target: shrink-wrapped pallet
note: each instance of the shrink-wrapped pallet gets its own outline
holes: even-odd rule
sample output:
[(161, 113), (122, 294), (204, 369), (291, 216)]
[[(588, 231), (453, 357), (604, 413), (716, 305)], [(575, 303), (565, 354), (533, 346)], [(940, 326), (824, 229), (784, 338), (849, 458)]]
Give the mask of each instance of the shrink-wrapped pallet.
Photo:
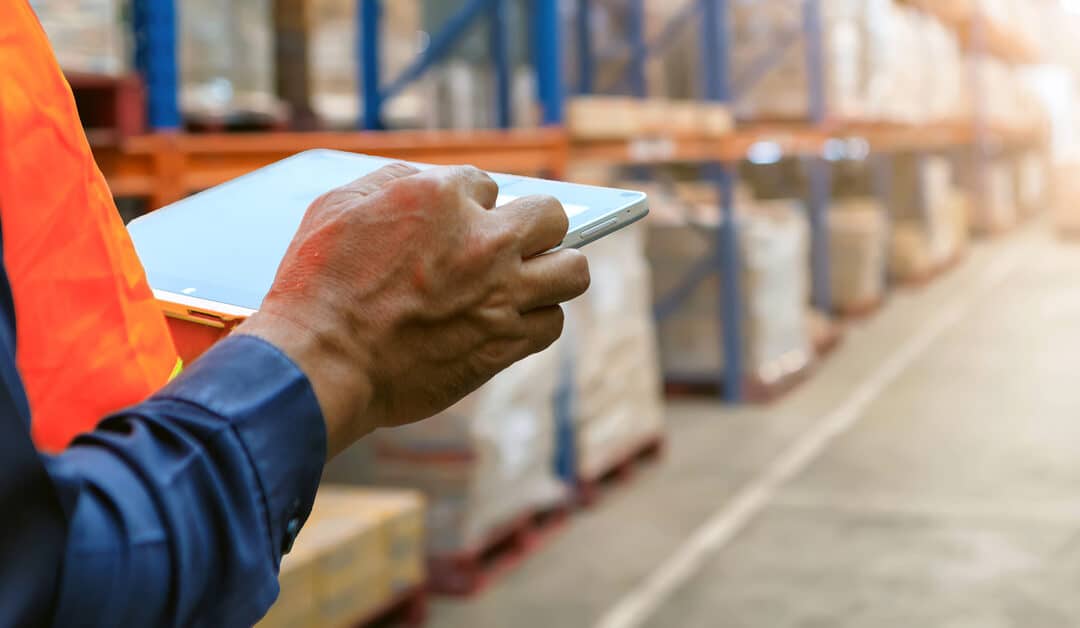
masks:
[(635, 448), (663, 434), (661, 386), (651, 305), (650, 276), (643, 250), (644, 228), (635, 225), (591, 244), (584, 251), (589, 259), (592, 285), (586, 294), (566, 305), (565, 348), (572, 373), (571, 411), (574, 433), (574, 454), (577, 477), (592, 479), (608, 470)]
[(49, 38), (61, 67), (68, 72), (73, 72), (119, 76), (126, 74), (131, 68), (131, 47), (130, 26), (125, 18), (129, 8), (129, 0), (31, 0), (31, 4)]
[(427, 420), (409, 426), (377, 431), (372, 438), (373, 459), (365, 468), (370, 475), (361, 479), (385, 486), (411, 488), (423, 492), (427, 499), (428, 552), (439, 556), (477, 548), (495, 530), (525, 514), (551, 507), (565, 498), (565, 488), (555, 476), (553, 464), (555, 442), (554, 391), (559, 378), (560, 354), (557, 346), (511, 366), (451, 408)]
[(175, 4), (177, 9), (181, 84), (181, 107), (188, 118), (217, 122), (240, 116), (271, 120), (285, 120), (287, 113), (275, 94), (274, 19), (272, 0), (234, 0), (230, 2), (219, 2), (212, 0), (184, 0)]
[(830, 273), (834, 307), (840, 310), (856, 311), (874, 307), (884, 296), (888, 244), (886, 216), (882, 207), (874, 199), (849, 199), (833, 203), (829, 213)]
[[(808, 291), (806, 278), (807, 228), (800, 204), (789, 201), (752, 201), (752, 206), (744, 204), (739, 215), (744, 367), (749, 377), (764, 385), (770, 385), (808, 366), (813, 356), (804, 309)], [(720, 372), (725, 366), (722, 350), (719, 280), (714, 274), (702, 281), (670, 317), (659, 322), (660, 354), (665, 372), (675, 375), (708, 376)], [(712, 223), (684, 221), (665, 224), (650, 223), (648, 253), (654, 276), (654, 298), (662, 299), (670, 295), (700, 261), (709, 257), (715, 249), (717, 223), (714, 211)]]

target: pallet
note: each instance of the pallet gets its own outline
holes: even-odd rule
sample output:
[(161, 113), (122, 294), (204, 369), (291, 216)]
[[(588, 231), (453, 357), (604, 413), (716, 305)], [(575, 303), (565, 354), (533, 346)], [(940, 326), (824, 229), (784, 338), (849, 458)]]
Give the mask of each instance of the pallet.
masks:
[(353, 624), (354, 628), (418, 628), (426, 624), (428, 614), (427, 589), (423, 584), (398, 593), (384, 604), (370, 613), (364, 618)]
[(775, 381), (767, 383), (756, 377), (748, 378), (744, 386), (744, 398), (751, 403), (766, 404), (774, 402), (787, 394), (809, 379), (816, 365), (816, 360), (812, 360), (804, 366), (782, 377)]
[(199, 133), (243, 133), (284, 132), (290, 129), (289, 120), (280, 116), (262, 113), (250, 112), (237, 112), (224, 115), (187, 115), (185, 122), (185, 129), (190, 132)]
[[(748, 376), (744, 378), (742, 386), (742, 398), (745, 402), (762, 404), (774, 402), (796, 388), (810, 377), (819, 358), (835, 349), (842, 340), (842, 332), (839, 326), (833, 325), (823, 339), (814, 339), (814, 356), (804, 366), (777, 379), (767, 382), (756, 376)], [(667, 379), (664, 383), (666, 396), (674, 398), (697, 397), (718, 397), (723, 393), (724, 387), (720, 382), (708, 377), (702, 377)]]
[(900, 285), (907, 288), (922, 288), (943, 276), (961, 264), (966, 258), (966, 251), (960, 251), (951, 258), (936, 266), (916, 274), (907, 277), (899, 278), (897, 280)]
[(569, 503), (563, 503), (554, 507), (525, 514), (493, 531), (476, 547), (453, 554), (440, 556), (428, 556), (429, 588), (431, 592), (445, 595), (471, 597), (485, 590), (501, 576), (520, 564), (540, 548), (568, 522), (570, 510)]
[(828, 329), (823, 333), (818, 335), (812, 339), (815, 354), (819, 360), (829, 355), (841, 345), (844, 337), (843, 329), (840, 325), (830, 322)]
[(114, 146), (131, 137), (142, 134), (146, 131), (146, 100), (143, 82), (137, 75), (114, 76), (69, 72), (65, 75), (71, 87), (81, 121), (91, 144), (97, 146)]
[(630, 480), (640, 465), (658, 460), (663, 454), (666, 444), (666, 437), (662, 434), (650, 438), (628, 449), (615, 459), (614, 463), (599, 473), (589, 478), (579, 477), (575, 482), (576, 503), (581, 507), (587, 508), (595, 505), (606, 491), (615, 486), (622, 485)]

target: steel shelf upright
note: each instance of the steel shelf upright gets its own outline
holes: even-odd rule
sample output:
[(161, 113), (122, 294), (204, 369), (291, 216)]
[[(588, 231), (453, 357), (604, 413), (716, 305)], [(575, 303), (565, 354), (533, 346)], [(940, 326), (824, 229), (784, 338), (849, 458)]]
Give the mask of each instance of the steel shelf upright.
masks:
[(148, 112), (147, 123), (153, 131), (165, 131), (180, 130), (182, 123), (179, 102), (179, 75), (177, 54), (178, 42), (177, 7), (173, 0), (134, 0), (132, 6), (135, 40), (135, 62), (145, 82)]
[[(383, 104), (421, 76), (436, 64), (446, 59), (474, 25), (483, 20), (491, 22), (489, 46), (495, 72), (495, 109), (499, 127), (506, 129), (512, 126), (511, 95), (512, 62), (510, 48), (508, 21), (510, 0), (467, 0), (439, 31), (432, 34), (428, 45), (412, 63), (385, 85), (380, 72), (380, 21), (383, 0), (358, 0), (358, 55), (363, 114), (360, 127), (367, 130), (383, 130), (382, 112)], [(550, 125), (561, 124), (563, 93), (557, 0), (530, 0), (525, 3), (530, 13), (532, 52), (537, 78), (537, 97), (541, 107), (543, 124)]]

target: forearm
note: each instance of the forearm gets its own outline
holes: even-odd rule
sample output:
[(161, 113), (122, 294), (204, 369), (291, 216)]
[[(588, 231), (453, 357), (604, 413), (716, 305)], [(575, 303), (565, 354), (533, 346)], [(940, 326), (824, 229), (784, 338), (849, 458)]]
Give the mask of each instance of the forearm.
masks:
[(57, 603), (56, 625), (250, 625), (269, 607), (277, 593), (276, 575), (280, 560), (309, 512), (325, 457), (326, 437), (319, 408), (307, 380), (285, 356), (256, 338), (237, 338), (226, 341), (153, 399), (112, 417), (47, 464), (69, 512), (68, 536)]

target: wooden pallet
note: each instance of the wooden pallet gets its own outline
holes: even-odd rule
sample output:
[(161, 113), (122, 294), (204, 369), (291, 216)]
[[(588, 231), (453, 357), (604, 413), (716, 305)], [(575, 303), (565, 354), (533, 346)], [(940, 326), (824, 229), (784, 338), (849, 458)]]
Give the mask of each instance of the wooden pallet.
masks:
[(630, 480), (641, 465), (658, 460), (663, 454), (666, 444), (666, 437), (661, 434), (649, 438), (635, 446), (629, 448), (615, 459), (614, 463), (607, 468), (592, 477), (579, 477), (576, 481), (576, 500), (579, 506), (588, 508), (595, 505), (605, 491), (613, 487), (624, 484)]
[(849, 320), (864, 320), (874, 315), (880, 310), (884, 303), (884, 296), (879, 296), (874, 298), (848, 304), (844, 304), (836, 308), (837, 312), (842, 319)]
[(429, 588), (431, 592), (451, 596), (473, 596), (486, 589), (501, 576), (514, 568), (533, 554), (567, 523), (570, 511), (569, 503), (563, 503), (554, 507), (526, 514), (495, 530), (483, 541), (473, 548), (450, 555), (428, 557)]
[(146, 129), (146, 98), (142, 81), (137, 75), (113, 76), (68, 72), (66, 77), (71, 87), (79, 114), (89, 140), (94, 144), (116, 145), (128, 138), (144, 133)]
[[(821, 339), (815, 341), (815, 357), (801, 368), (777, 379), (767, 382), (756, 376), (745, 377), (742, 385), (743, 399), (751, 403), (770, 403), (777, 400), (793, 390), (809, 378), (820, 356), (827, 354), (836, 348), (842, 340), (842, 334), (839, 326), (834, 325), (831, 332)], [(723, 392), (723, 386), (718, 382), (702, 378), (696, 381), (674, 380), (665, 381), (665, 394), (669, 397), (717, 397)]]
[(961, 251), (948, 260), (934, 267), (908, 277), (898, 278), (898, 283), (903, 286), (909, 288), (921, 288), (935, 281), (961, 264), (966, 258), (966, 251)]
[(425, 625), (428, 616), (427, 589), (423, 584), (401, 592), (373, 611), (368, 616), (353, 624), (354, 628), (418, 628)]
[(802, 368), (792, 372), (772, 382), (765, 382), (756, 377), (748, 377), (744, 385), (744, 398), (751, 403), (767, 404), (776, 401), (790, 392), (809, 379), (816, 365), (816, 360), (812, 360)]

